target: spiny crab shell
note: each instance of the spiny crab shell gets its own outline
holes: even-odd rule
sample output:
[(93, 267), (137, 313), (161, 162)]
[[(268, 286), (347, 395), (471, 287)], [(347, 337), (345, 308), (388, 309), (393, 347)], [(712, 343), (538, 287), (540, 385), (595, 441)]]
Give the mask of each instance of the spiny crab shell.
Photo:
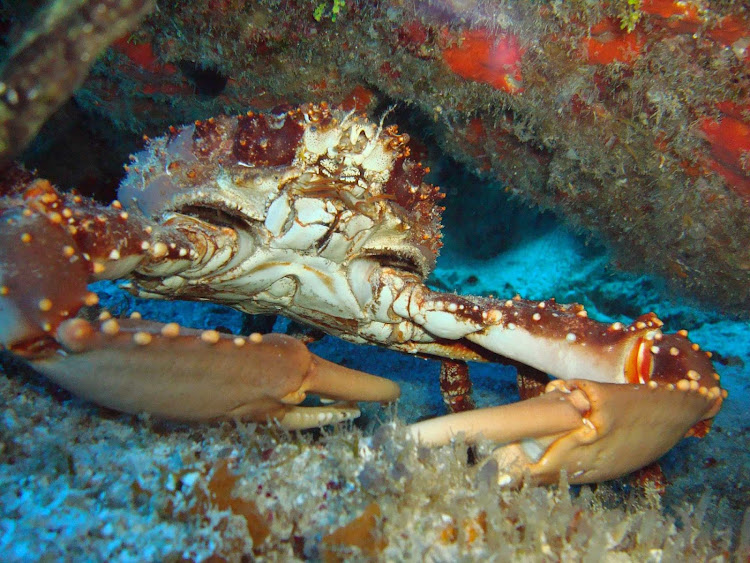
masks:
[[(395, 127), (383, 128), (354, 113), (332, 112), (325, 106), (305, 106), (271, 115), (251, 113), (234, 118), (220, 117), (198, 122), (151, 142), (148, 150), (135, 156), (118, 194), (125, 205), (171, 225), (183, 224), (185, 233), (202, 232), (205, 227), (193, 228), (199, 219), (213, 226), (227, 226), (229, 231), (209, 233), (193, 244), (209, 249), (210, 258), (170, 276), (159, 270), (140, 271), (136, 281), (140, 295), (220, 300), (248, 313), (280, 313), (320, 326), (329, 333), (360, 342), (383, 342), (385, 332), (404, 319), (395, 317), (379, 322), (379, 313), (371, 307), (387, 305), (371, 285), (372, 271), (390, 267), (401, 276), (424, 279), (434, 266), (440, 245), (440, 189), (422, 183), (426, 170), (409, 158), (408, 135), (399, 135)], [(400, 340), (411, 340), (411, 334), (402, 334)]]
[[(408, 432), (427, 445), (444, 443), (460, 433), (470, 442), (482, 436), (502, 444), (494, 454), (503, 470), (498, 482), (515, 484), (527, 472), (538, 482), (553, 482), (564, 469), (573, 483), (602, 481), (652, 463), (685, 435), (704, 435), (725, 397), (708, 355), (681, 334), (663, 334), (660, 320), (650, 312), (629, 325), (597, 323), (580, 305), (455, 295), (432, 291), (422, 282), (434, 266), (440, 244), (440, 191), (424, 182), (425, 169), (410, 157), (409, 136), (350, 112), (309, 104), (267, 113), (213, 118), (170, 131), (133, 157), (116, 202), (106, 208), (75, 195), (58, 193), (48, 182), (20, 173), (5, 179), (0, 206), (0, 342), (61, 385), (89, 399), (128, 412), (148, 411), (161, 416), (195, 420), (232, 417), (279, 421), (289, 427), (298, 428), (356, 416), (357, 410), (345, 405), (308, 414), (297, 405), (309, 392), (336, 399), (390, 401), (398, 397), (398, 387), (386, 380), (330, 364), (284, 336), (241, 338), (136, 320), (91, 322), (73, 317), (81, 306), (95, 302), (85, 283), (100, 279), (129, 278), (133, 292), (146, 297), (210, 300), (252, 313), (280, 313), (346, 339), (444, 359), (441, 377), (446, 402), (455, 407), (471, 407), (465, 361), (515, 361), (559, 378), (526, 394), (537, 396), (513, 405), (458, 413), (412, 425)], [(31, 258), (34, 270), (21, 266)]]

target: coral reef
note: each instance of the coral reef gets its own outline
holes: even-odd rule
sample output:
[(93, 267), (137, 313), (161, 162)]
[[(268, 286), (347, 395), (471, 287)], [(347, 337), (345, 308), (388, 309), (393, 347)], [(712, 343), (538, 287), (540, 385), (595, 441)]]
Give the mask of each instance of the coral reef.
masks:
[(2, 420), (0, 541), (6, 562), (41, 558), (158, 561), (240, 561), (243, 555), (272, 560), (399, 560), (419, 558), (465, 561), (487, 558), (535, 560), (544, 557), (643, 560), (658, 554), (663, 560), (727, 560), (731, 548), (748, 548), (723, 527), (732, 512), (725, 500), (714, 506), (712, 497), (704, 494), (695, 506), (677, 505), (674, 515), (664, 514), (658, 493), (625, 495), (609, 486), (571, 491), (564, 481), (556, 488), (525, 487), (518, 491), (501, 491), (493, 486), (493, 466), (487, 466), (472, 476), (464, 447), (458, 445), (432, 451), (403, 440), (403, 428), (391, 422), (369, 437), (356, 428), (340, 429), (313, 440), (309, 435), (291, 435), (239, 423), (194, 429), (102, 413), (65, 396), (51, 397), (39, 384), (18, 375), (0, 378), (0, 391), (7, 406)]
[(204, 0), (192, 3), (164, 3), (142, 26), (108, 50), (76, 97), (76, 104), (130, 132), (156, 132), (170, 125), (218, 114), (323, 99), (379, 114), (387, 104), (402, 103), (399, 116), (422, 124), (402, 127), (413, 133), (419, 130), (456, 159), (496, 180), (524, 201), (563, 215), (570, 225), (592, 233), (614, 250), (620, 267), (657, 273), (688, 293), (743, 315), (750, 309), (750, 180), (747, 161), (750, 148), (750, 80), (750, 13), (743, 3), (658, 0), (587, 2), (536, 2), (475, 1), (460, 6), (438, 0), (376, 3), (363, 0), (347, 3), (335, 19), (316, 16), (316, 7), (300, 1), (259, 0), (255, 2)]

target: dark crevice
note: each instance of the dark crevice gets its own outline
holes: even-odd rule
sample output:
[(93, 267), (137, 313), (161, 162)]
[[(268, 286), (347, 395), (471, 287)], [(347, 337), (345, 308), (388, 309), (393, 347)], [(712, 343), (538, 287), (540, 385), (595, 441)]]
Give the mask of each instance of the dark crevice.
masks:
[(177, 64), (183, 74), (194, 85), (196, 94), (208, 97), (215, 97), (220, 95), (224, 90), (228, 81), (228, 77), (217, 69), (206, 67), (192, 61), (183, 60)]

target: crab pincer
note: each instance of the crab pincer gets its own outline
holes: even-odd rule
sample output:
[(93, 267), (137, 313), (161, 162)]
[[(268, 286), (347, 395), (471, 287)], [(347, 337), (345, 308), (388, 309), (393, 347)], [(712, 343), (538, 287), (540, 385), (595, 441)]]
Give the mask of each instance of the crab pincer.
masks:
[[(56, 354), (33, 362), (35, 368), (63, 387), (84, 398), (117, 410), (130, 413), (147, 412), (162, 418), (191, 421), (235, 418), (261, 422), (276, 421), (287, 429), (308, 428), (356, 418), (360, 413), (353, 401), (392, 401), (399, 397), (399, 387), (391, 381), (331, 363), (313, 354), (297, 339), (281, 334), (253, 334), (246, 338), (223, 334), (213, 330), (203, 331), (181, 327), (174, 323), (165, 324), (129, 319), (110, 319), (94, 324), (79, 318), (63, 322), (57, 332), (57, 338), (62, 347)], [(298, 407), (308, 393), (343, 402), (317, 407)]]
[(506, 486), (518, 485), (527, 473), (534, 483), (547, 484), (558, 482), (560, 471), (566, 471), (570, 484), (601, 482), (627, 474), (656, 461), (685, 436), (705, 436), (726, 395), (708, 357), (681, 334), (659, 335), (659, 343), (666, 353), (656, 353), (638, 383), (617, 383), (578, 379), (552, 380), (539, 396), (508, 405), (458, 413), (421, 422), (409, 427), (410, 434), (422, 444), (441, 445), (460, 435), (469, 444), (484, 438), (499, 444), (492, 455), (499, 467), (498, 484)]

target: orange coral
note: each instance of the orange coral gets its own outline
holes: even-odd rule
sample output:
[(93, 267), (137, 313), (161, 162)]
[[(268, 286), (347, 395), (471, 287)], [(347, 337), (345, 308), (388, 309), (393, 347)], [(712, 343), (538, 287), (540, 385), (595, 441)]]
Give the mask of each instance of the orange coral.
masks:
[(355, 110), (358, 112), (365, 112), (372, 103), (375, 97), (372, 91), (361, 85), (357, 85), (352, 90), (341, 102), (341, 107), (346, 110)]
[(641, 4), (640, 9), (643, 13), (655, 16), (654, 20), (660, 23), (662, 27), (667, 28), (677, 33), (688, 34), (696, 33), (704, 23), (697, 6), (683, 1), (667, 0), (643, 0)]
[(256, 504), (251, 500), (247, 500), (233, 495), (234, 488), (239, 476), (230, 471), (226, 460), (219, 460), (207, 487), (210, 495), (210, 501), (221, 510), (230, 510), (233, 514), (245, 517), (248, 532), (253, 540), (253, 544), (257, 546), (264, 542), (270, 533), (270, 529), (265, 520), (258, 510)]
[(705, 118), (700, 121), (700, 128), (711, 147), (711, 158), (708, 164), (711, 169), (721, 174), (732, 189), (741, 196), (750, 201), (750, 122), (746, 117), (750, 110), (750, 106), (742, 106), (729, 102), (718, 104), (722, 116), (718, 119)]
[(492, 34), (488, 31), (479, 29), (464, 32), (462, 41), (458, 44), (443, 50), (442, 55), (444, 61), (455, 74), (474, 81), (488, 84), (499, 90), (511, 93), (517, 93), (522, 91), (521, 84), (522, 79), (519, 64), (525, 51), (520, 45), (517, 37), (511, 33)]
[(640, 53), (645, 41), (642, 35), (637, 31), (629, 33), (624, 30), (620, 29), (618, 22), (612, 19), (606, 19), (593, 26), (590, 31), (590, 36), (584, 39), (582, 44), (588, 64), (598, 64), (605, 65), (616, 61), (628, 64), (635, 60)]
[(150, 43), (135, 43), (131, 42), (126, 38), (121, 38), (112, 43), (113, 48), (124, 55), (135, 64), (145, 70), (159, 74), (171, 75), (175, 74), (179, 71), (176, 66), (169, 63), (165, 64), (161, 64)]
[(377, 526), (381, 513), (379, 505), (375, 501), (365, 508), (362, 514), (343, 527), (337, 529), (322, 538), (320, 556), (325, 563), (343, 561), (350, 555), (348, 547), (355, 547), (360, 549), (362, 554), (370, 558), (374, 558), (387, 546), (387, 540), (378, 534)]

